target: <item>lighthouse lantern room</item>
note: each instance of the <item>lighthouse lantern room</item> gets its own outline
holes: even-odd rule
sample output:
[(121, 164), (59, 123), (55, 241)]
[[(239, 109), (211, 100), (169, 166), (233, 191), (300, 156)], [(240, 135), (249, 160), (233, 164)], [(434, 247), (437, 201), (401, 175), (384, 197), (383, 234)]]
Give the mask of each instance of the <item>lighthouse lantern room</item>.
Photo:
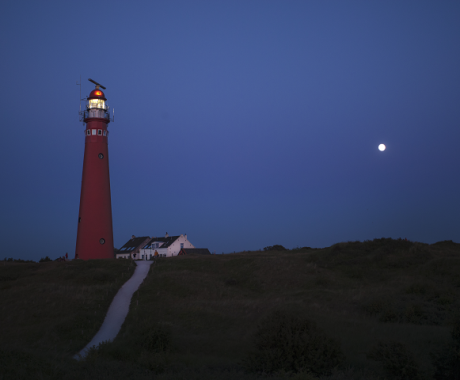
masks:
[(80, 112), (81, 118), (85, 126), (85, 145), (78, 224), (75, 257), (83, 260), (92, 259), (114, 258), (111, 199), (108, 154), (108, 125), (111, 121), (105, 96), (100, 88), (107, 89), (93, 80), (88, 79), (97, 86), (87, 98), (88, 102), (85, 110)]

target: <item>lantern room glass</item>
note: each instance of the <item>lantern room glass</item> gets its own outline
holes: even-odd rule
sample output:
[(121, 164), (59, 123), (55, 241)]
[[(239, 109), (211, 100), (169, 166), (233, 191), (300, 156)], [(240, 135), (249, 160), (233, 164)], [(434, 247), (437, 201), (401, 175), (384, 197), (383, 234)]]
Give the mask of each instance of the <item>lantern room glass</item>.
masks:
[(101, 109), (105, 110), (106, 108), (105, 101), (101, 99), (89, 99), (88, 108), (91, 109)]

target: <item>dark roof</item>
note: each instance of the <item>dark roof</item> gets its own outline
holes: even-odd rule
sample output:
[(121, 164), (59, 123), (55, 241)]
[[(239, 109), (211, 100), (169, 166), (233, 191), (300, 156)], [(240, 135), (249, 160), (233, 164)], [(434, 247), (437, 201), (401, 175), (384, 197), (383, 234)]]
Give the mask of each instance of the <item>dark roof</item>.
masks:
[(136, 249), (141, 245), (148, 239), (150, 238), (149, 236), (146, 236), (142, 237), (136, 237), (129, 240), (126, 244), (122, 246), (118, 252), (118, 253), (122, 253), (131, 252)]
[(169, 247), (172, 243), (180, 237), (181, 236), (169, 236), (167, 237), (155, 237), (150, 239), (143, 247), (144, 248), (145, 248), (151, 245), (152, 243), (157, 242), (163, 242), (163, 245), (159, 248), (165, 248)]
[(180, 252), (179, 251), (179, 255), (192, 254), (211, 254), (209, 250), (206, 248), (182, 248)]

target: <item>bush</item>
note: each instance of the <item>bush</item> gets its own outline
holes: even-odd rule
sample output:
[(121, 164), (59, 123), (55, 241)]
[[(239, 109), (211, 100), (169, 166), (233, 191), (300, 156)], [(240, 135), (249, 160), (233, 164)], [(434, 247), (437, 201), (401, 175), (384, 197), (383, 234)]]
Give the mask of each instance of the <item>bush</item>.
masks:
[(170, 360), (167, 352), (154, 352), (142, 351), (139, 356), (138, 363), (145, 368), (151, 371), (155, 374), (159, 374), (165, 372), (168, 368), (170, 364)]
[(413, 355), (405, 345), (401, 343), (392, 341), (393, 342), (380, 342), (368, 353), (367, 358), (382, 362), (384, 370), (390, 378), (400, 380), (410, 380), (419, 379), (419, 369)]
[(144, 349), (151, 352), (162, 352), (169, 351), (171, 347), (171, 330), (163, 326), (159, 325), (152, 327), (145, 332), (143, 340), (141, 344)]
[(85, 361), (90, 362), (94, 362), (102, 358), (110, 357), (110, 355), (108, 355), (108, 351), (109, 351), (112, 344), (110, 341), (103, 341), (98, 345), (94, 345), (89, 348), (86, 352), (86, 355), (83, 357)]
[(435, 369), (434, 380), (456, 380), (460, 379), (460, 319), (457, 319), (454, 323), (453, 329), (451, 333), (452, 338), (452, 342), (444, 347), (439, 351), (432, 354), (432, 362)]
[(307, 372), (317, 376), (330, 374), (334, 368), (340, 366), (344, 358), (337, 341), (327, 337), (316, 325), (313, 321), (300, 318), (280, 312), (276, 312), (261, 322), (255, 336), (255, 351), (250, 353), (245, 363), (246, 368), (251, 371), (266, 373), (273, 373), (281, 371), (285, 371), (294, 373)]
[(287, 250), (284, 246), (280, 245), (275, 245), (271, 246), (268, 246), (263, 249), (265, 251), (283, 251)]
[(8, 262), (25, 263), (34, 263), (34, 261), (32, 260), (15, 259), (11, 258), (6, 258), (6, 256), (3, 260), (3, 261)]
[(44, 258), (42, 258), (38, 261), (40, 262), (44, 262), (53, 261), (47, 256)]
[(54, 380), (62, 379), (64, 374), (53, 362), (45, 357), (39, 356), (35, 356), (26, 352), (14, 350), (0, 350), (0, 379), (28, 380), (29, 379), (49, 379)]

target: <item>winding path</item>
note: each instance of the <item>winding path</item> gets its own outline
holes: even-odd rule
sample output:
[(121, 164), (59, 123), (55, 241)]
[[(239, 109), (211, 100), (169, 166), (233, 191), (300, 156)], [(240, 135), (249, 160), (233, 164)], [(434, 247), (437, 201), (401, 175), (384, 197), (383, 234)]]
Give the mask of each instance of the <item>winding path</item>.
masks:
[(93, 338), (79, 353), (73, 357), (78, 360), (85, 357), (89, 348), (96, 346), (105, 341), (112, 341), (117, 335), (128, 313), (131, 300), (133, 295), (147, 275), (152, 261), (135, 261), (137, 266), (132, 276), (120, 289), (115, 296), (108, 310), (107, 314), (101, 327)]

